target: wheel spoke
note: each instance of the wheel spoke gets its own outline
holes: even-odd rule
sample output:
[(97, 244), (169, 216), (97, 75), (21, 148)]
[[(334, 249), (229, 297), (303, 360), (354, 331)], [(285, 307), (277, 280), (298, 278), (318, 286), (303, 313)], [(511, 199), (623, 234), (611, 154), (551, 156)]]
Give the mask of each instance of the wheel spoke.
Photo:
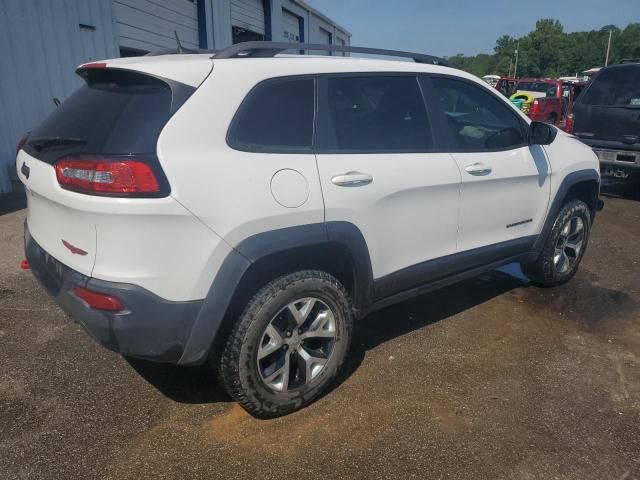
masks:
[(266, 377), (264, 377), (264, 382), (272, 388), (277, 391), (287, 391), (289, 383), (290, 359), (290, 355), (285, 352), (284, 359), (284, 363), (282, 366)]
[(562, 273), (566, 272), (569, 268), (570, 264), (570, 261), (565, 251), (563, 250), (560, 257), (560, 270)]
[(268, 342), (264, 344), (264, 337), (259, 348), (258, 353), (258, 360), (262, 359), (274, 352), (278, 350), (283, 346), (284, 342), (283, 336), (276, 328), (273, 324), (269, 324), (265, 331), (264, 336), (268, 337)]
[(572, 222), (571, 220), (567, 222), (566, 223), (561, 230), (560, 235), (562, 237), (568, 237), (571, 231), (571, 226)]
[(583, 231), (584, 227), (584, 223), (582, 219), (576, 216), (575, 221), (575, 225), (573, 225), (571, 230), (570, 237), (573, 237), (579, 234)]
[(300, 326), (304, 323), (314, 306), (317, 300), (313, 298), (305, 298), (298, 301), (292, 303), (288, 305), (288, 309), (297, 325)]
[(302, 346), (297, 349), (298, 361), (298, 365), (300, 369), (300, 374), (304, 376), (304, 382), (309, 383), (314, 377), (320, 373), (327, 361), (327, 358), (319, 357), (310, 352)]
[(310, 338), (334, 338), (336, 335), (335, 322), (335, 318), (329, 309), (318, 314), (306, 331), (305, 331), (300, 335), (300, 339), (302, 340)]
[(559, 270), (559, 263), (560, 263), (563, 252), (563, 248), (559, 247), (561, 248), (556, 248), (554, 251), (553, 262), (557, 270), (558, 268)]
[[(583, 242), (584, 241), (580, 240), (576, 242), (567, 242), (565, 246), (565, 251), (566, 253), (570, 253), (571, 255), (574, 259), (578, 257), (582, 246)], [(569, 252), (566, 251), (568, 250)]]

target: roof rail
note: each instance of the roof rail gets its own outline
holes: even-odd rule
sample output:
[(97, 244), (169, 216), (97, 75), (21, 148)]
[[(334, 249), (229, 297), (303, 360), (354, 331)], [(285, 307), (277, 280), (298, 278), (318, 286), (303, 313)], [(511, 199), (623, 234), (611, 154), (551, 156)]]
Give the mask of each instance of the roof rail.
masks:
[(190, 54), (215, 54), (220, 50), (210, 49), (193, 49), (182, 47), (180, 52), (177, 51), (177, 49), (163, 49), (147, 53), (143, 56), (158, 56), (167, 55)]
[(446, 60), (442, 58), (430, 55), (401, 51), (338, 45), (294, 43), (259, 41), (246, 42), (239, 43), (219, 51), (211, 58), (218, 59), (241, 58), (249, 57), (256, 58), (265, 58), (272, 57), (286, 50), (311, 51), (309, 50), (344, 52), (408, 58), (412, 59), (417, 63), (421, 63), (439, 65), (451, 67), (452, 65)]

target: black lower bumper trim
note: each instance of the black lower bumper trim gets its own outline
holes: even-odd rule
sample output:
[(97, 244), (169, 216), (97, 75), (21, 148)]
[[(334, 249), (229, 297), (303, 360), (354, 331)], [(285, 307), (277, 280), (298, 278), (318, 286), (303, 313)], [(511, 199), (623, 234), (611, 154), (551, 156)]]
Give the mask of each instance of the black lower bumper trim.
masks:
[[(107, 348), (127, 356), (142, 358), (158, 362), (177, 363), (182, 355), (196, 318), (202, 306), (203, 301), (174, 302), (164, 299), (141, 287), (129, 284), (104, 281), (82, 275), (58, 261), (45, 251), (31, 236), (25, 221), (25, 251), (31, 270), (36, 278), (62, 309), (75, 321), (81, 325), (100, 343)], [(126, 307), (124, 311), (116, 313), (94, 310), (72, 292), (75, 285), (114, 296), (121, 300)]]

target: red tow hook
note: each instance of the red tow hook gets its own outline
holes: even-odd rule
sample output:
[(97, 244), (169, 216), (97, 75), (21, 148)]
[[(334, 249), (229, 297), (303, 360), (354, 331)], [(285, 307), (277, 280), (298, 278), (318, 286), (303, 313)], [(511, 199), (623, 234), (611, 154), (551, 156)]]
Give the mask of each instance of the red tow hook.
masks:
[(20, 269), (25, 270), (26, 270), (30, 269), (30, 265), (28, 261), (28, 260), (25, 259), (20, 262)]

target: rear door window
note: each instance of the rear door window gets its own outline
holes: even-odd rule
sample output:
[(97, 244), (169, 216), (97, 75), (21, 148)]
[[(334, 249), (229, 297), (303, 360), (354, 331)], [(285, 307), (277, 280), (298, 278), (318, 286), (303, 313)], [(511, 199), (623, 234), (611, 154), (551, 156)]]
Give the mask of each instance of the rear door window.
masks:
[(313, 140), (314, 116), (314, 80), (310, 78), (297, 78), (293, 79), (276, 79), (263, 82), (251, 91), (241, 105), (232, 123), (228, 137), (228, 143), (234, 148), (245, 151), (282, 152), (311, 150)]
[(328, 151), (371, 152), (396, 152), (429, 151), (433, 145), (425, 104), (416, 77), (410, 76), (375, 75), (366, 76), (326, 77), (327, 115), (323, 116), (326, 123), (323, 127), (326, 137), (324, 142)]
[(54, 110), (52, 114), (30, 133), (25, 149), (36, 158), (52, 163), (63, 155), (70, 154), (155, 154), (158, 136), (171, 115), (172, 92), (170, 86), (162, 80), (141, 73), (109, 69), (96, 69), (85, 72), (85, 84)]
[(640, 108), (640, 66), (629, 66), (612, 67), (604, 70), (596, 77), (580, 99), (580, 103), (587, 105), (602, 106), (612, 106), (635, 107)]

